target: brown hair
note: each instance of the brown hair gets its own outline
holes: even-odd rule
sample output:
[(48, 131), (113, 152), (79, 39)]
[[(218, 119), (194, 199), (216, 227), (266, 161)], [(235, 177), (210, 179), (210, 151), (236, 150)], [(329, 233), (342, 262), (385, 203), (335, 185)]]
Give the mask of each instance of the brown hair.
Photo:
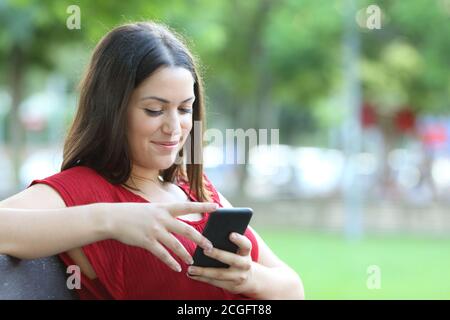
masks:
[[(80, 84), (80, 96), (76, 115), (64, 144), (62, 171), (78, 165), (89, 166), (113, 184), (124, 184), (130, 176), (132, 167), (128, 142), (126, 136), (127, 129), (126, 112), (132, 92), (145, 79), (162, 66), (172, 66), (183, 67), (190, 71), (194, 79), (194, 93), (196, 98), (194, 102), (192, 120), (201, 122), (200, 131), (204, 130), (205, 123), (203, 91), (202, 83), (195, 60), (180, 36), (163, 25), (149, 22), (122, 25), (112, 30), (97, 44), (86, 73)], [(190, 140), (190, 150), (186, 150), (190, 161), (186, 165), (177, 161), (170, 167), (160, 172), (164, 181), (174, 182), (180, 179), (187, 180), (198, 201), (211, 200), (204, 182), (202, 161), (198, 162), (198, 155), (202, 155), (201, 133), (191, 131), (188, 140)], [(183, 157), (183, 149), (178, 156)]]

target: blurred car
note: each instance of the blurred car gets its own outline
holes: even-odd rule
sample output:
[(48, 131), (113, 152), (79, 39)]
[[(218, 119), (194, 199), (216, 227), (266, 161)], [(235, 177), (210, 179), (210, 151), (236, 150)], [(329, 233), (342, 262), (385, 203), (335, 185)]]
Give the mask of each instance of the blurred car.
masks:
[(323, 197), (330, 196), (338, 191), (343, 177), (345, 162), (345, 158), (342, 152), (338, 150), (312, 147), (303, 147), (294, 149), (294, 158), (295, 174), (297, 189), (296, 187), (297, 195), (303, 197)]
[(233, 164), (227, 164), (225, 160), (225, 149), (215, 146), (206, 146), (204, 149), (204, 169), (205, 173), (209, 179), (219, 191), (225, 195), (229, 195), (234, 193), (237, 188), (238, 184), (238, 176), (237, 167)]
[(294, 182), (293, 147), (286, 145), (262, 145), (251, 148), (249, 152), (249, 163), (247, 167), (248, 178), (245, 187), (246, 195), (258, 198), (262, 197), (288, 195), (292, 196), (294, 194), (292, 189)]
[(345, 163), (345, 158), (341, 151), (332, 149), (309, 147), (294, 147), (286, 145), (278, 145), (276, 146), (257, 146), (250, 151), (250, 157), (248, 169), (249, 178), (246, 186), (247, 194), (256, 197), (265, 197), (269, 196), (278, 197), (305, 197), (305, 198), (330, 196), (339, 190)]

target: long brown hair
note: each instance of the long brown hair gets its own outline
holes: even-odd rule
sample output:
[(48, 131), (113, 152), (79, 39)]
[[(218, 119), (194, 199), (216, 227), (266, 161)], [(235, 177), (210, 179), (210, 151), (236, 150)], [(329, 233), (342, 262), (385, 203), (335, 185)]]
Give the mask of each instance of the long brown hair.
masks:
[[(80, 96), (76, 115), (64, 144), (62, 171), (78, 165), (83, 165), (94, 169), (112, 184), (124, 184), (129, 179), (132, 166), (129, 147), (126, 136), (127, 128), (126, 113), (131, 94), (137, 86), (161, 66), (172, 66), (183, 67), (190, 71), (194, 79), (194, 93), (196, 98), (194, 102), (192, 120), (201, 122), (200, 133), (191, 131), (189, 136), (190, 148), (187, 152), (190, 161), (186, 164), (177, 161), (170, 168), (159, 171), (164, 181), (174, 182), (180, 179), (186, 179), (200, 202), (210, 200), (210, 195), (204, 183), (202, 162), (197, 157), (202, 155), (202, 143), (201, 139), (205, 124), (203, 88), (202, 83), (195, 60), (180, 36), (165, 26), (151, 22), (143, 22), (119, 26), (106, 34), (96, 46), (86, 73), (80, 84)], [(183, 158), (183, 149), (179, 155)]]

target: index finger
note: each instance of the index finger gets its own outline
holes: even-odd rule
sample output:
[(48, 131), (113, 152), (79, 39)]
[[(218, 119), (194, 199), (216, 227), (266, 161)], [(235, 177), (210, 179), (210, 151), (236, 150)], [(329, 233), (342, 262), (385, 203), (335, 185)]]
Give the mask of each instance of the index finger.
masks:
[(174, 219), (168, 223), (167, 227), (169, 231), (179, 234), (194, 241), (196, 244), (205, 249), (209, 249), (213, 247), (212, 243), (209, 240), (193, 227), (176, 219)]
[(252, 244), (250, 240), (244, 235), (234, 232), (233, 231), (230, 235), (230, 240), (234, 243), (239, 246), (238, 254), (242, 256), (244, 256), (249, 255), (252, 249)]
[(168, 204), (167, 203), (166, 208), (172, 216), (176, 217), (176, 216), (194, 213), (210, 212), (215, 210), (219, 207), (216, 203), (204, 202), (187, 202), (185, 203), (176, 203)]
[[(204, 254), (209, 257), (217, 260), (231, 266), (235, 266), (235, 267), (248, 270), (248, 263), (246, 259), (241, 255), (216, 248), (212, 248), (209, 250), (204, 250)], [(208, 269), (218, 269), (216, 268), (204, 268), (205, 270)]]

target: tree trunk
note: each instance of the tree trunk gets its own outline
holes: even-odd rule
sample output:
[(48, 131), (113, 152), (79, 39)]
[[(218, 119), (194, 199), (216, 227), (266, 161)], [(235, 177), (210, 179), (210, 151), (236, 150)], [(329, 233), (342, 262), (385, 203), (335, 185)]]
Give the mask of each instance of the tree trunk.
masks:
[[(244, 111), (244, 116), (239, 116), (241, 127), (245, 130), (249, 128), (259, 129), (261, 124), (261, 120), (266, 120), (263, 114), (267, 107), (268, 101), (270, 96), (271, 80), (265, 62), (265, 49), (263, 45), (264, 32), (264, 28), (267, 24), (269, 13), (274, 2), (270, 0), (264, 0), (259, 2), (257, 9), (253, 18), (253, 23), (251, 24), (252, 32), (248, 40), (249, 46), (249, 62), (253, 64), (255, 87), (256, 88), (253, 94), (245, 108), (240, 110)], [(247, 184), (248, 176), (247, 172), (249, 155), (247, 147), (244, 151), (246, 160), (243, 165), (239, 165), (239, 186), (237, 191), (238, 195), (245, 195), (245, 185)]]
[(24, 63), (24, 57), (22, 49), (18, 45), (14, 45), (11, 51), (11, 67), (10, 71), (12, 103), (10, 117), (9, 131), (12, 160), (13, 173), (14, 191), (18, 190), (20, 186), (19, 172), (20, 170), (22, 159), (22, 151), (24, 134), (24, 130), (20, 121), (19, 114), (19, 106), (22, 100), (23, 88)]

